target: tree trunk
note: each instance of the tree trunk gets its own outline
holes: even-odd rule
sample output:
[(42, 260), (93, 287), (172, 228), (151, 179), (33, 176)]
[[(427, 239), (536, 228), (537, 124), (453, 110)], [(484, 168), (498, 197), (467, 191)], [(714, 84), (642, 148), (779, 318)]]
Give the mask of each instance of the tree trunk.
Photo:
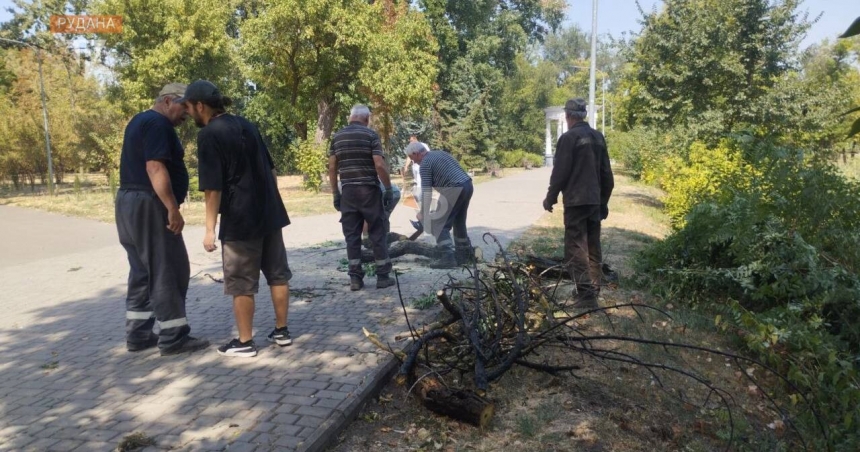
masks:
[(470, 390), (452, 390), (444, 386), (434, 376), (428, 376), (415, 383), (415, 393), (425, 407), (434, 412), (456, 420), (474, 425), (483, 429), (487, 427), (494, 413), (495, 407), (491, 401), (487, 400)]
[(318, 99), (318, 112), (317, 125), (315, 133), (315, 143), (319, 144), (326, 140), (331, 136), (337, 113), (337, 109), (332, 100), (328, 99)]
[[(389, 244), (389, 258), (393, 258), (400, 257), (407, 254), (412, 254), (427, 257), (436, 260), (443, 258), (445, 250), (439, 248), (432, 244), (425, 243), (406, 240), (400, 240)], [(367, 249), (362, 249), (362, 262), (375, 262), (372, 251)]]

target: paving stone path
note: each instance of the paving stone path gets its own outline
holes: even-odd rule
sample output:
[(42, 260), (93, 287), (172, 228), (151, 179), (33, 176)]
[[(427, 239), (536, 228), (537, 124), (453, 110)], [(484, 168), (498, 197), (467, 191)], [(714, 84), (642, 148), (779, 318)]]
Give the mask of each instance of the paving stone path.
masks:
[[(281, 451), (323, 449), (383, 382), (396, 363), (365, 340), (361, 327), (369, 328), (394, 347), (406, 346), (393, 338), (407, 329), (396, 287), (376, 291), (369, 276), (366, 290), (349, 292), (347, 274), (337, 269), (345, 254), (337, 214), (294, 219), (284, 233), (293, 276), (289, 324), (295, 344), (280, 349), (264, 340), (274, 323), (268, 290), (258, 295), (254, 337), (261, 349), (256, 359), (224, 358), (214, 348), (235, 335), (231, 305), (217, 279), (221, 278), (220, 253), (207, 254), (202, 249), (202, 227), (187, 227), (184, 236), (189, 252), (193, 275), (186, 305), (193, 335), (211, 339), (212, 347), (189, 355), (162, 357), (154, 350), (131, 354), (124, 349), (124, 303), (127, 262), (112, 225), (0, 205), (0, 440), (0, 450), (65, 451), (109, 451), (131, 432), (144, 433), (158, 444), (145, 450)], [(549, 170), (537, 169), (477, 186), (469, 214), (470, 235), (476, 245), (485, 231), (495, 232), (505, 245), (540, 217)], [(421, 311), (408, 307), (411, 300), (431, 294), (447, 280), (448, 271), (426, 269), (423, 259), (406, 257), (394, 260), (412, 324), (421, 324), (437, 313), (437, 308)], [(415, 214), (407, 208), (397, 208), (392, 219), (394, 231), (410, 234), (408, 219)], [(495, 249), (485, 245), (485, 257), (492, 258)]]

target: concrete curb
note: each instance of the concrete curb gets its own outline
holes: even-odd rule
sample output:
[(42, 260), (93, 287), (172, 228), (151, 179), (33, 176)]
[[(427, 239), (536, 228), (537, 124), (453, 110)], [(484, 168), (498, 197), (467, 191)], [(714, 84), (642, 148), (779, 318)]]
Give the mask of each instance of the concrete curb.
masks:
[(374, 372), (373, 379), (365, 385), (363, 389), (354, 397), (352, 402), (342, 411), (338, 411), (323, 423), (297, 450), (303, 452), (322, 452), (335, 443), (339, 434), (354, 420), (367, 402), (378, 395), (384, 387), (399, 369), (398, 361), (392, 355), (380, 371)]

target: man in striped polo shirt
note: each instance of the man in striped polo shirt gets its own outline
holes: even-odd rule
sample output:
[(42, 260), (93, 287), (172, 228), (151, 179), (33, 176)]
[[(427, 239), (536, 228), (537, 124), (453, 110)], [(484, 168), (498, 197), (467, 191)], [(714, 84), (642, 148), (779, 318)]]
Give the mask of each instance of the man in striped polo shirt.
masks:
[[(472, 255), (472, 249), (466, 226), (467, 213), (473, 192), (473, 187), (471, 178), (451, 155), (443, 151), (428, 151), (422, 143), (415, 142), (407, 146), (405, 153), (415, 163), (420, 165), (420, 185), (422, 190), (420, 203), (419, 218), (424, 225), (424, 229), (436, 237), (437, 246), (446, 250), (438, 266), (447, 267), (468, 263)], [(441, 194), (435, 212), (429, 212), (433, 188)], [(451, 233), (452, 227), (454, 236), (452, 241)]]
[[(334, 199), (334, 208), (341, 212), (341, 222), (347, 248), (350, 282), (350, 289), (356, 291), (362, 289), (364, 274), (361, 261), (361, 239), (363, 227), (366, 221), (376, 263), (377, 288), (385, 288), (394, 285), (394, 280), (388, 276), (393, 266), (388, 256), (387, 235), (385, 228), (385, 208), (392, 204), (394, 195), (388, 171), (385, 163), (380, 139), (376, 132), (369, 128), (370, 109), (363, 105), (356, 105), (350, 110), (349, 125), (336, 132), (331, 141), (329, 155), (329, 177)], [(338, 189), (338, 176), (342, 185), (342, 194)]]

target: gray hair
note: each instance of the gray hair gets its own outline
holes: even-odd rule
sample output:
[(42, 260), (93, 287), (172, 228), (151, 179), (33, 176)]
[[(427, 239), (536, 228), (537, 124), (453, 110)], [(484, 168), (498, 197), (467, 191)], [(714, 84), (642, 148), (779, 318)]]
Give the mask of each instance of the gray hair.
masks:
[(413, 142), (406, 147), (404, 151), (407, 156), (420, 154), (421, 152), (426, 150), (425, 146), (420, 142)]
[(155, 104), (163, 103), (168, 99), (174, 100), (180, 98), (181, 96), (174, 94), (164, 94), (164, 95), (157, 96), (155, 100)]
[(350, 112), (350, 120), (358, 120), (366, 122), (368, 121), (371, 113), (369, 108), (366, 105), (358, 104), (353, 106)]

